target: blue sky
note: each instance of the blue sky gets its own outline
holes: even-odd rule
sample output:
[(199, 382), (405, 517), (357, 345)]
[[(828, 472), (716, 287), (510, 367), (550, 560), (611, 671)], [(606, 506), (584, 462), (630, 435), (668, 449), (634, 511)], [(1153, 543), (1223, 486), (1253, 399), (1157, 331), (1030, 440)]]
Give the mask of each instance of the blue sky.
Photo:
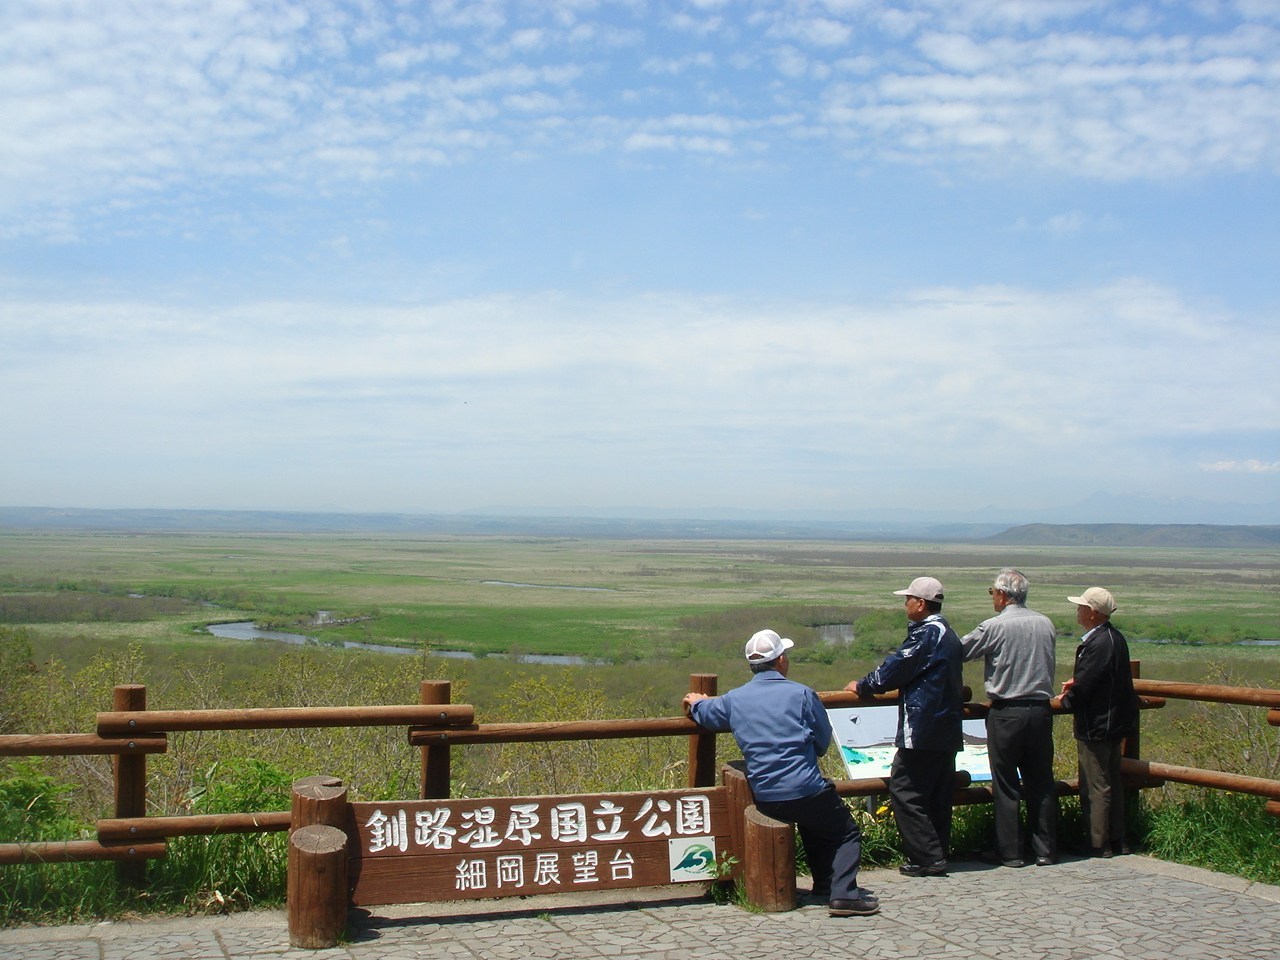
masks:
[(870, 510), (963, 517), (991, 507), (1026, 516), (1105, 495), (1249, 505), (1252, 522), (1280, 522), (1280, 181), (1280, 1), (1122, 3), (1067, 0), (676, 2), (453, 2), (9, 0), (0, 10), (0, 442), (7, 453), (0, 503), (24, 505), (446, 512), (495, 508), (580, 512), (739, 510), (852, 516)]

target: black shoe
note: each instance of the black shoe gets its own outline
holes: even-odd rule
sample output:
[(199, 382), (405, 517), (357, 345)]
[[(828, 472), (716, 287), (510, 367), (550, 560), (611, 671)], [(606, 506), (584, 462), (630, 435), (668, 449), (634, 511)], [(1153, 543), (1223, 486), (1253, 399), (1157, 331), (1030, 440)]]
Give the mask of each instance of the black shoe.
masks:
[(1109, 859), (1113, 857), (1113, 853), (1111, 847), (1101, 847), (1099, 848), (1090, 848), (1088, 855), (1091, 857), (1098, 858)]
[(899, 867), (899, 874), (910, 877), (945, 876), (950, 868), (946, 860), (927, 865), (916, 864), (908, 862)]
[(999, 854), (993, 851), (983, 851), (979, 856), (981, 861), (990, 864), (1013, 868), (1020, 868), (1025, 866), (1025, 862), (1019, 858), (1006, 859), (999, 856)]
[(1035, 862), (1037, 866), (1047, 866), (1057, 864), (1057, 856), (1043, 856), (1037, 856)]
[(1132, 854), (1132, 849), (1128, 843), (1121, 841), (1112, 844), (1112, 851), (1114, 856), (1127, 856)]
[(869, 895), (864, 895), (856, 899), (839, 899), (831, 900), (828, 905), (829, 915), (833, 917), (856, 916), (868, 916), (878, 913), (880, 908), (877, 897)]

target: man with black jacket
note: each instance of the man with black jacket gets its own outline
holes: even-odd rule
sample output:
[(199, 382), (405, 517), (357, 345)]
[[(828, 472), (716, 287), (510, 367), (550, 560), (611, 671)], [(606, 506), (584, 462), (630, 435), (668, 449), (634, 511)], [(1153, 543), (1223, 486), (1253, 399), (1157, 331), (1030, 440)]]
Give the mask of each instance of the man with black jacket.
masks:
[(1089, 835), (1090, 855), (1108, 857), (1125, 850), (1125, 804), (1120, 768), (1122, 740), (1136, 729), (1138, 709), (1127, 642), (1109, 620), (1117, 605), (1112, 594), (1104, 588), (1092, 587), (1067, 599), (1077, 605), (1077, 623), (1086, 630), (1077, 648), (1073, 676), (1064, 682), (1061, 705), (1073, 712), (1074, 735), (1077, 742), (1080, 798), (1083, 820)]
[(942, 616), (943, 588), (938, 579), (918, 576), (906, 589), (894, 592), (903, 597), (909, 623), (906, 641), (865, 677), (846, 686), (846, 690), (864, 696), (900, 689), (895, 755), (889, 781), (891, 804), (907, 858), (899, 871), (908, 877), (939, 876), (947, 874), (955, 775), (955, 755), (962, 748), (963, 654), (958, 636)]

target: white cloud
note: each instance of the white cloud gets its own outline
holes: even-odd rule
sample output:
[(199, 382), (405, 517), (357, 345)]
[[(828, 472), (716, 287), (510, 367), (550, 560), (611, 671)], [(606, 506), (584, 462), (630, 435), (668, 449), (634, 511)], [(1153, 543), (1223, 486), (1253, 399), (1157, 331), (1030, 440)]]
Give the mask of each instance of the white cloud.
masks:
[(1201, 469), (1208, 472), (1217, 473), (1262, 474), (1280, 473), (1280, 461), (1266, 462), (1254, 459), (1241, 461), (1233, 460), (1227, 460), (1201, 464)]
[[(1065, 0), (991, 0), (966, 4), (785, 3), (744, 12), (731, 4), (701, 3), (694, 18), (715, 28), (706, 34), (679, 33), (630, 3), (537, 4), (440, 2), (418, 11), (387, 4), (332, 0), (319, 6), (294, 0), (85, 5), (69, 0), (16, 0), (0, 7), (0, 96), (7, 130), (0, 156), (0, 217), (8, 216), (5, 232), (66, 236), (67, 218), (88, 216), (105, 197), (142, 200), (173, 189), (194, 195), (232, 181), (277, 186), (361, 184), (371, 176), (411, 175), (423, 157), (423, 126), (432, 130), (429, 162), (459, 163), (481, 155), (518, 156), (552, 148), (538, 123), (555, 102), (566, 106), (553, 148), (631, 151), (663, 114), (733, 108), (739, 131), (756, 130), (780, 102), (807, 111), (806, 126), (839, 143), (858, 143), (858, 157), (983, 170), (1040, 169), (1112, 180), (1280, 170), (1280, 34), (1272, 5), (1253, 2), (1173, 19), (1158, 7), (1144, 24), (1099, 21), (1106, 4)], [(751, 145), (785, 156), (794, 143), (779, 129)], [(731, 157), (744, 145), (716, 141), (715, 152)], [(636, 97), (635, 71), (643, 71), (653, 84)], [(608, 125), (616, 131), (611, 142), (598, 139)]]
[[(700, 503), (699, 477), (713, 488), (757, 461), (767, 479), (802, 457), (823, 461), (814, 483), (855, 470), (910, 470), (918, 458), (903, 437), (930, 437), (921, 454), (951, 465), (950, 486), (996, 481), (990, 472), (1016, 452), (1020, 477), (1050, 485), (1105, 461), (1116, 476), (1148, 466), (1149, 451), (1224, 432), (1234, 435), (1275, 431), (1280, 415), (1269, 372), (1280, 331), (1254, 332), (1252, 350), (1239, 352), (1237, 321), (1200, 308), (1165, 289), (1132, 281), (1085, 291), (1039, 291), (1009, 287), (926, 289), (885, 304), (758, 302), (658, 294), (615, 301), (563, 296), (493, 296), (401, 307), (374, 304), (252, 303), (225, 309), (181, 310), (154, 304), (8, 304), (0, 314), (7, 349), (0, 363), (0, 404), (25, 411), (0, 427), (0, 445), (24, 452), (24, 485), (53, 484), (73, 460), (79, 473), (113, 471), (124, 453), (143, 465), (160, 458), (204, 472), (210, 449), (234, 463), (268, 463), (290, 446), (336, 452), (344, 476), (372, 462), (388, 474), (374, 485), (415, 477), (432, 460), (457, 479), (454, 506), (468, 506), (466, 485), (489, 491), (498, 460), (540, 490), (562, 487), (585, 497), (584, 463), (615, 497), (631, 487), (641, 460), (698, 465), (662, 483), (687, 485), (682, 502)], [(1193, 471), (1275, 472), (1275, 463), (1196, 466)], [(739, 496), (749, 499), (760, 491), (739, 478)]]

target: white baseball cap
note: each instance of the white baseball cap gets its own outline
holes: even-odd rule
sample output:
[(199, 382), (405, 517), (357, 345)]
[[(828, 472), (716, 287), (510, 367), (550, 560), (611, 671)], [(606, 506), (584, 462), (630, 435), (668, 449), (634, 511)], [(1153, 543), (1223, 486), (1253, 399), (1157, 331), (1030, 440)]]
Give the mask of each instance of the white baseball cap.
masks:
[(756, 632), (745, 645), (745, 655), (748, 661), (754, 663), (761, 663), (775, 660), (794, 645), (792, 640), (780, 637), (776, 632), (770, 629), (766, 629)]

